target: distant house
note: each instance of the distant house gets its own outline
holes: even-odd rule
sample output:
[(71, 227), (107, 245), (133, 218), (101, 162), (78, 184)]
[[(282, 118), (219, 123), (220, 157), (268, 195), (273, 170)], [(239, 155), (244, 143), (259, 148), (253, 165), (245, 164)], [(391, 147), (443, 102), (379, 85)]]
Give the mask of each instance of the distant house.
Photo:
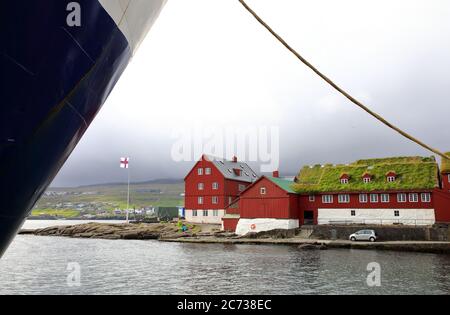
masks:
[(246, 163), (240, 162), (235, 156), (231, 161), (204, 155), (194, 166), (185, 178), (185, 217), (188, 222), (197, 223), (201, 223), (222, 224), (222, 219), (225, 213), (225, 208), (237, 198), (241, 192), (245, 190), (248, 186), (258, 179), (257, 175)]
[(280, 228), (287, 229), (306, 224), (371, 224), (390, 225), (394, 224), (413, 225), (430, 225), (450, 222), (450, 161), (443, 160), (440, 172), (435, 157), (396, 157), (394, 158), (361, 160), (348, 165), (321, 165), (304, 167), (294, 180), (280, 179), (277, 172), (271, 177), (263, 177), (247, 188), (234, 202), (227, 206), (223, 222), (224, 229), (243, 234)]

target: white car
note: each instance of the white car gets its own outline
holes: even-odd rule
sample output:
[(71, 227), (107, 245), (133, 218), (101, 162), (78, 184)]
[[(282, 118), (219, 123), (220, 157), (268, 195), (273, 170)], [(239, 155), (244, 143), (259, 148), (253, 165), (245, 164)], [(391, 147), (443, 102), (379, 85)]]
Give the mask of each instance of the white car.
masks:
[(352, 241), (367, 241), (374, 242), (377, 240), (377, 236), (375, 231), (373, 230), (362, 230), (350, 235), (349, 239)]

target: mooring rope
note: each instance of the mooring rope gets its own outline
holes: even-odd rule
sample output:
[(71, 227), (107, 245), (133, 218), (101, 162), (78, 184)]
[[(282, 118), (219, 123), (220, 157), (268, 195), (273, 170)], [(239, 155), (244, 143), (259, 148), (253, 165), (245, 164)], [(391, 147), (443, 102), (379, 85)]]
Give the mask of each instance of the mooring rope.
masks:
[(342, 88), (335, 83), (329, 78), (321, 72), (301, 55), (292, 47), (279, 35), (263, 20), (259, 17), (257, 13), (250, 8), (244, 0), (238, 0), (244, 7), (248, 11), (255, 17), (257, 21), (261, 24), (280, 42), (303, 63), (318, 75), (330, 85), (349, 100), (353, 103), (384, 124), (390, 128), (394, 130), (403, 136), (419, 145), (428, 150), (446, 159), (450, 160), (450, 156), (428, 145), (404, 131), (394, 125), (385, 119), (381, 116), (370, 109), (362, 103), (348, 93)]

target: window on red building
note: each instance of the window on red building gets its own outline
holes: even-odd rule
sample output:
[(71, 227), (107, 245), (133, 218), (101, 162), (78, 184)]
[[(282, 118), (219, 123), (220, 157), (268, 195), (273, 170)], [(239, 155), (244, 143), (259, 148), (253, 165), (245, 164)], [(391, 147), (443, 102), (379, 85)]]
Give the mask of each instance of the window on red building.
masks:
[(341, 203), (350, 203), (350, 195), (346, 194), (341, 194), (339, 195), (338, 196), (338, 202)]
[(212, 189), (214, 190), (218, 190), (219, 188), (219, 184), (217, 182), (213, 182), (212, 185)]
[(373, 203), (377, 203), (379, 202), (379, 198), (378, 194), (370, 194), (370, 202)]
[(333, 203), (333, 195), (323, 195), (322, 197), (322, 201), (324, 204), (328, 204)]
[(246, 187), (245, 185), (241, 184), (240, 184), (238, 188), (240, 192), (244, 191)]
[(203, 197), (200, 197), (199, 195), (198, 200), (198, 204), (201, 205), (203, 204)]
[(422, 193), (421, 196), (421, 201), (425, 203), (430, 203), (431, 201), (431, 194), (429, 193)]
[(390, 202), (390, 198), (389, 194), (381, 194), (381, 202), (384, 203), (388, 203)]
[(198, 168), (198, 175), (203, 175), (203, 168)]
[(409, 196), (409, 201), (412, 202), (417, 203), (419, 200), (418, 194), (416, 193), (410, 193)]
[(401, 193), (397, 194), (397, 201), (400, 203), (406, 203), (407, 201), (407, 195), (404, 193)]
[(396, 177), (394, 176), (388, 176), (387, 179), (388, 182), (395, 182), (396, 181)]
[(360, 203), (367, 203), (368, 201), (368, 195), (366, 194), (361, 194), (360, 193), (359, 198)]
[(205, 173), (206, 175), (210, 175), (211, 173), (211, 168), (205, 168)]
[(265, 187), (261, 187), (260, 190), (260, 194), (262, 195), (266, 195), (266, 188)]
[(202, 183), (198, 183), (198, 190), (204, 190), (204, 184)]
[(212, 203), (214, 204), (218, 204), (218, 197), (217, 196), (213, 196), (212, 199)]
[(315, 202), (315, 195), (310, 195), (309, 198), (310, 203), (311, 202)]

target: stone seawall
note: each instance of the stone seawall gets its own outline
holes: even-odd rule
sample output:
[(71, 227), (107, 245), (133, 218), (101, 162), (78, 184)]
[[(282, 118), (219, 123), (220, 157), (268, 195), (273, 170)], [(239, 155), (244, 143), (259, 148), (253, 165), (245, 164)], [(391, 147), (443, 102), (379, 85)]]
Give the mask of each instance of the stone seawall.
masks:
[(347, 240), (351, 234), (361, 230), (375, 230), (378, 236), (378, 241), (428, 241), (445, 242), (450, 241), (450, 231), (449, 227), (418, 227), (396, 226), (380, 226), (358, 225), (333, 226), (325, 225), (318, 226), (311, 226), (312, 232), (310, 238), (316, 239), (339, 240)]

